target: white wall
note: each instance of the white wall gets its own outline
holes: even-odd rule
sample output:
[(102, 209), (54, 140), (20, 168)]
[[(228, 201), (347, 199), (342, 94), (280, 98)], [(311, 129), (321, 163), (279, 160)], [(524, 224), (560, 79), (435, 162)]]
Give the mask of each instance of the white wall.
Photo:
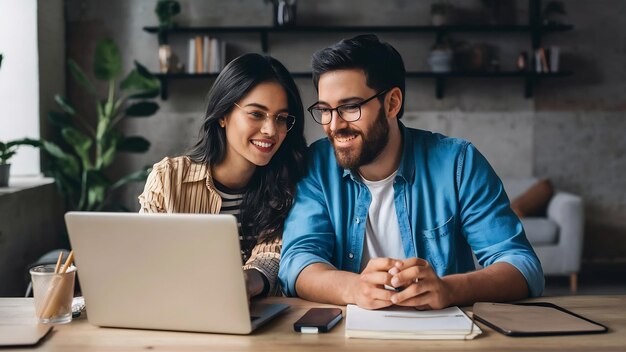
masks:
[[(0, 51), (4, 56), (0, 73), (0, 140), (4, 141), (26, 137), (39, 138), (39, 78), (37, 36), (37, 0), (0, 0)], [(30, 147), (22, 147), (17, 155), (11, 159), (11, 173), (15, 175), (38, 174), (40, 170), (40, 164), (39, 151)]]

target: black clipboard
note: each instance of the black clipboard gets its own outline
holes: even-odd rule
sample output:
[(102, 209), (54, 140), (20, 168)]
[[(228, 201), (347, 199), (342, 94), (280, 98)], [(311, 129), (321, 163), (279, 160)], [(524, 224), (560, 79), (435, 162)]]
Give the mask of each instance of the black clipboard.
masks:
[(607, 333), (608, 329), (606, 326), (591, 320), (552, 303), (544, 302), (521, 303), (511, 304), (480, 302), (473, 306), (473, 315), (476, 320), (505, 335), (517, 337), (524, 336), (540, 336), (563, 335)]

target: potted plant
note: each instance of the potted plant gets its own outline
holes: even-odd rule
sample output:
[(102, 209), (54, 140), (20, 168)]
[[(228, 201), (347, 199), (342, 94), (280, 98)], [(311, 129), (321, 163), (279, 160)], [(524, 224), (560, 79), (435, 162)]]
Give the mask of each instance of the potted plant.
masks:
[(158, 37), (159, 48), (158, 51), (160, 67), (160, 72), (165, 73), (170, 72), (175, 65), (173, 58), (171, 47), (168, 42), (167, 36), (167, 32), (176, 26), (173, 17), (181, 12), (180, 4), (174, 0), (159, 0), (156, 5), (155, 12), (159, 20)]
[[(19, 146), (24, 145), (28, 145), (37, 147), (40, 143), (36, 140), (25, 138), (23, 139), (16, 140), (5, 142), (0, 142), (0, 187), (7, 187), (9, 179), (10, 169), (11, 164), (8, 163), (11, 158), (15, 155)], [(2, 55), (0, 55), (0, 62), (1, 64)]]
[(431, 22), (433, 26), (442, 26), (448, 24), (450, 19), (450, 15), (452, 11), (452, 6), (445, 2), (438, 1), (431, 5)]
[(544, 10), (544, 23), (548, 25), (559, 24), (564, 23), (564, 17), (566, 13), (564, 5), (561, 1), (551, 1), (546, 4)]
[(114, 162), (118, 152), (146, 152), (151, 143), (141, 136), (125, 136), (118, 127), (119, 123), (127, 118), (144, 118), (153, 115), (159, 108), (158, 104), (151, 100), (159, 95), (160, 88), (159, 81), (143, 66), (135, 61), (135, 68), (119, 83), (122, 70), (122, 59), (117, 46), (110, 38), (98, 42), (93, 61), (93, 73), (97, 79), (106, 83), (108, 87), (106, 97), (99, 96), (95, 86), (76, 62), (70, 59), (68, 63), (69, 70), (74, 79), (88, 91), (93, 98), (97, 116), (95, 124), (90, 124), (83, 114), (75, 109), (65, 97), (56, 94), (55, 100), (63, 112), (51, 111), (47, 117), (59, 130), (66, 148), (49, 141), (42, 141), (41, 147), (48, 155), (49, 162), (45, 169), (45, 173), (54, 178), (61, 195), (65, 198), (68, 209), (88, 211), (120, 208), (110, 203), (109, 197), (112, 191), (125, 184), (134, 181), (143, 181), (147, 176), (148, 166), (119, 179), (110, 179), (107, 171)]

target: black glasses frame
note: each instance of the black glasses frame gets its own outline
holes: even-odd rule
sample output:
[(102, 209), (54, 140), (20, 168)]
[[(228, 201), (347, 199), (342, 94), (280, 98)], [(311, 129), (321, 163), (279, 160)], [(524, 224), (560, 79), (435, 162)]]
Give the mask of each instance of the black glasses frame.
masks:
[[(332, 112), (336, 111), (338, 116), (347, 122), (351, 122), (358, 121), (361, 116), (361, 106), (365, 105), (370, 101), (382, 95), (387, 93), (390, 89), (385, 89), (366, 99), (360, 102), (356, 103), (349, 103), (340, 105), (334, 108), (324, 108), (324, 110), (330, 111), (331, 117), (327, 123), (323, 123), (322, 121), (318, 121), (313, 111), (318, 110), (316, 111), (322, 110), (315, 107), (319, 102), (314, 103), (314, 104), (307, 108), (307, 110), (310, 114), (316, 123), (322, 125), (326, 125), (332, 123)], [(354, 108), (358, 108), (359, 112), (358, 117), (354, 119), (345, 119), (342, 114), (341, 110), (346, 108), (348, 106)]]

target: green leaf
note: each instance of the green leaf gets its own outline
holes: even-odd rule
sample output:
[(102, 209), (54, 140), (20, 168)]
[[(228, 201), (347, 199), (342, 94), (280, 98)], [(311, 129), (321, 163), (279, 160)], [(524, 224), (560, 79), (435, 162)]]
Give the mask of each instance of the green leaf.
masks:
[(4, 164), (12, 157), (16, 154), (16, 151), (8, 151), (10, 152), (6, 152), (0, 153), (0, 164)]
[(124, 91), (129, 91), (134, 94), (137, 93), (146, 93), (147, 91), (151, 91), (160, 89), (161, 85), (159, 79), (149, 74), (149, 76), (143, 75), (136, 69), (134, 69), (126, 76), (120, 85), (120, 89)]
[(174, 0), (159, 0), (156, 5), (155, 12), (157, 15), (161, 27), (169, 28), (173, 26), (174, 24), (172, 17), (181, 12), (181, 8), (179, 2)]
[(70, 127), (67, 127), (62, 129), (61, 133), (64, 138), (64, 140), (74, 148), (82, 151), (86, 151), (90, 148), (93, 143), (91, 139), (81, 132), (74, 128)]
[(151, 144), (148, 140), (142, 137), (138, 136), (125, 137), (118, 145), (117, 148), (120, 151), (132, 152), (139, 153), (146, 152), (149, 148)]
[(113, 163), (118, 148), (117, 145), (117, 140), (116, 138), (112, 138), (111, 143), (108, 149), (103, 152), (97, 166), (100, 169), (105, 168), (109, 166)]
[(92, 95), (96, 96), (97, 93), (95, 88), (84, 72), (74, 60), (70, 59), (68, 61), (68, 66), (69, 70), (73, 76), (76, 80), (78, 82), (86, 88)]
[(130, 105), (126, 110), (126, 116), (133, 117), (147, 117), (152, 115), (158, 111), (159, 107), (158, 103), (152, 102), (148, 102), (144, 101), (140, 102)]
[(132, 173), (123, 177), (111, 185), (110, 189), (112, 190), (117, 188), (123, 185), (133, 182), (144, 182), (147, 178), (150, 170), (150, 166), (144, 166), (144, 168), (138, 171)]
[[(154, 98), (158, 96), (160, 92), (160, 80), (142, 68), (142, 70), (136, 69), (132, 70), (120, 84), (121, 89), (129, 94), (129, 98)], [(139, 67), (144, 67), (137, 64)]]
[(149, 79), (153, 79), (156, 78), (146, 67), (135, 60), (134, 62), (135, 66), (135, 70), (142, 76)]
[(110, 183), (104, 176), (101, 172), (97, 171), (88, 171), (86, 176), (87, 176), (86, 184), (87, 184), (86, 190), (87, 192), (87, 201), (86, 210), (97, 210), (103, 207), (107, 191), (110, 185)]
[(69, 103), (66, 98), (58, 94), (56, 94), (54, 99), (65, 112), (72, 116), (76, 115), (76, 111)]
[(103, 139), (109, 127), (110, 121), (109, 119), (105, 117), (101, 117), (98, 122), (97, 131), (97, 138), (99, 139)]
[(56, 159), (55, 162), (61, 172), (71, 178), (76, 179), (80, 179), (80, 168), (79, 164), (77, 160), (73, 155), (65, 153), (64, 151), (55, 144), (44, 140), (43, 144), (43, 148), (48, 154)]
[(110, 39), (103, 39), (98, 44), (95, 51), (94, 60), (94, 68), (93, 66), (94, 73), (97, 79), (105, 81), (111, 80), (118, 76), (122, 70), (122, 59), (118, 48), (114, 41)]
[(22, 139), (16, 140), (6, 143), (6, 148), (8, 148), (21, 145), (28, 145), (34, 147), (40, 147), (42, 143), (38, 140), (36, 140), (28, 138), (24, 138)]
[(81, 132), (71, 127), (66, 127), (62, 129), (61, 133), (65, 141), (71, 146), (72, 146), (82, 161), (83, 167), (87, 169), (91, 167), (91, 162), (89, 156), (89, 150), (93, 143), (93, 141), (88, 137)]
[(53, 124), (60, 127), (64, 127), (68, 126), (73, 125), (73, 121), (71, 117), (64, 113), (62, 113), (54, 111), (50, 111), (49, 113), (48, 111), (48, 120)]

